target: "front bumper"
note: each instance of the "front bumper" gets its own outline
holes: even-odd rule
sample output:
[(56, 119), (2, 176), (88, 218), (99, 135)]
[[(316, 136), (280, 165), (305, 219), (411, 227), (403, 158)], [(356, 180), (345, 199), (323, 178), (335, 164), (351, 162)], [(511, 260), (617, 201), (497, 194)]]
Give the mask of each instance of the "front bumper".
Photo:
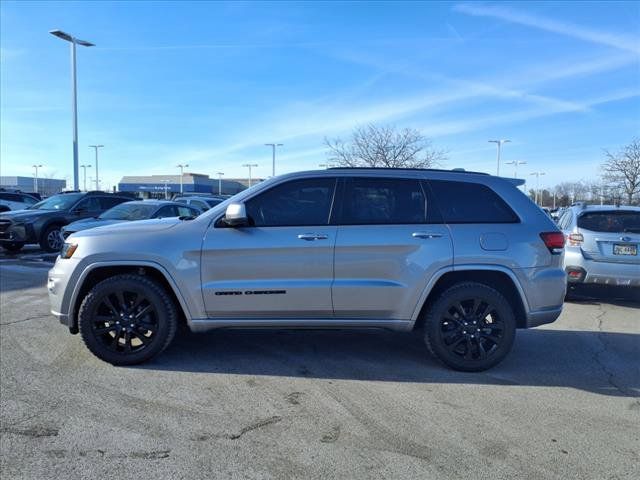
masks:
[(77, 261), (73, 259), (61, 259), (58, 257), (54, 266), (48, 273), (47, 288), (49, 297), (51, 312), (61, 323), (69, 327), (72, 333), (78, 333), (73, 321), (73, 317), (70, 306), (70, 292), (68, 286), (73, 277), (73, 271), (77, 265)]
[(0, 243), (36, 243), (35, 236), (31, 225), (27, 224), (11, 224), (7, 226), (3, 225), (0, 231)]
[[(585, 258), (580, 251), (570, 251), (568, 248), (565, 257), (564, 264), (565, 270), (568, 274), (568, 281), (573, 284), (595, 284), (619, 286), (623, 286), (640, 287), (640, 265), (628, 263), (596, 261)], [(570, 272), (580, 272), (580, 275), (573, 274)]]

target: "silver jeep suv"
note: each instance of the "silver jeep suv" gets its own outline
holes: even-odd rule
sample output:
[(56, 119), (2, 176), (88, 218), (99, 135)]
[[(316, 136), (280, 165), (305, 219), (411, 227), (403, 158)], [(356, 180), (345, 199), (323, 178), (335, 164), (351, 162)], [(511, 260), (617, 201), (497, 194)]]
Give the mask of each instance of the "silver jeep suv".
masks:
[(87, 230), (70, 235), (48, 277), (48, 287), (53, 314), (74, 333), (80, 333), (87, 347), (99, 358), (116, 365), (136, 364), (150, 359), (170, 345), (180, 321), (196, 332), (218, 328), (379, 328), (421, 332), (431, 353), (447, 365), (458, 370), (477, 371), (487, 369), (501, 361), (512, 347), (516, 330), (552, 322), (560, 315), (567, 285), (562, 263), (564, 238), (551, 219), (517, 189), (517, 181), (462, 171), (387, 169), (331, 169), (289, 174), (272, 178), (248, 189), (197, 217), (146, 220)]

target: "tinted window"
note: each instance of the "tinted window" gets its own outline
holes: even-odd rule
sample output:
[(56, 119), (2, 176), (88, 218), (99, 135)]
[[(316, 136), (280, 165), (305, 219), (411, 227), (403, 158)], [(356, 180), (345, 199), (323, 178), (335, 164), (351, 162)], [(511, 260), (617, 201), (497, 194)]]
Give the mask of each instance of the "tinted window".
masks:
[(205, 201), (201, 200), (192, 199), (189, 203), (199, 208), (204, 211), (208, 210), (209, 208), (209, 206)]
[(20, 200), (28, 205), (32, 205), (38, 202), (38, 200), (28, 195), (23, 195)]
[(186, 204), (187, 203), (187, 199), (181, 198), (175, 199), (176, 202), (182, 203)]
[(174, 217), (178, 216), (178, 214), (175, 206), (171, 205), (163, 207), (162, 207), (155, 216), (157, 218), (165, 218)]
[(207, 203), (209, 207), (213, 207), (223, 202), (225, 200), (219, 199), (209, 199), (211, 200), (206, 200), (206, 204)]
[(184, 206), (174, 206), (176, 207), (178, 212), (178, 216), (182, 217), (185, 216), (197, 216), (201, 213), (200, 212), (194, 208), (192, 208)]
[(35, 204), (31, 208), (35, 209), (50, 210), (65, 210), (69, 208), (85, 195), (81, 193), (75, 194), (65, 194), (55, 195)]
[(636, 211), (622, 211), (589, 212), (579, 215), (577, 223), (578, 227), (587, 230), (599, 232), (618, 233), (640, 233), (640, 212)]
[(252, 224), (259, 227), (276, 226), (301, 226), (324, 225), (328, 224), (331, 206), (335, 185), (335, 179), (329, 178), (317, 178), (292, 181), (274, 187), (247, 202), (246, 207), (248, 216)]
[(102, 210), (107, 210), (111, 208), (124, 202), (126, 202), (130, 200), (119, 197), (99, 197), (99, 201), (101, 205)]
[(377, 224), (413, 224), (426, 222), (426, 199), (419, 180), (400, 179), (356, 178), (347, 180), (346, 182), (342, 204), (341, 224), (350, 225)]
[(0, 194), (0, 199), (7, 201), (16, 202), (21, 202), (22, 200), (20, 196), (16, 194), (10, 193), (4, 193)]
[(431, 180), (429, 183), (445, 223), (516, 223), (520, 221), (513, 211), (493, 190), (482, 184), (466, 182)]
[(88, 197), (81, 201), (80, 203), (75, 207), (79, 209), (81, 208), (85, 209), (89, 212), (97, 212), (102, 210), (99, 197)]
[(148, 219), (156, 209), (156, 205), (146, 204), (143, 202), (126, 202), (116, 206), (103, 213), (99, 218), (103, 219), (126, 220), (135, 220)]

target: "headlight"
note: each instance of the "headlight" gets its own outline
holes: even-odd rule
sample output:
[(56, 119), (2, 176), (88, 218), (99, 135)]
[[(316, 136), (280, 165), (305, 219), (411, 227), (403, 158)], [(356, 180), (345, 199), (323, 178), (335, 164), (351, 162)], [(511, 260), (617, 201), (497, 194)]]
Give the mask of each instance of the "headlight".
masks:
[(72, 257), (78, 246), (77, 244), (69, 243), (64, 243), (60, 253), (61, 258), (66, 259), (68, 259)]

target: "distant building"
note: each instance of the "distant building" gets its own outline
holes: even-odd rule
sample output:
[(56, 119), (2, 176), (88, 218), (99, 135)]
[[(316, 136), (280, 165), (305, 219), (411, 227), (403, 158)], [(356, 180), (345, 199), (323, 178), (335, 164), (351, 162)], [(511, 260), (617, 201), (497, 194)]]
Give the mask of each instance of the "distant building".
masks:
[[(180, 175), (152, 175), (148, 176), (124, 176), (118, 185), (118, 190), (122, 192), (129, 192), (134, 193), (143, 198), (163, 198), (166, 196), (170, 198), (176, 195), (180, 194)], [(182, 190), (185, 194), (192, 193), (201, 193), (218, 194), (221, 185), (221, 194), (226, 195), (233, 195), (247, 188), (248, 181), (243, 179), (222, 179), (220, 186), (219, 180), (210, 178), (207, 174), (185, 173), (182, 178)], [(251, 182), (256, 183), (261, 179), (256, 179)]]
[[(0, 176), (0, 187), (8, 189), (19, 190), (23, 192), (34, 192), (34, 177), (20, 176)], [(37, 192), (44, 197), (53, 195), (59, 193), (66, 188), (66, 180), (47, 178), (38, 178), (37, 185)]]

